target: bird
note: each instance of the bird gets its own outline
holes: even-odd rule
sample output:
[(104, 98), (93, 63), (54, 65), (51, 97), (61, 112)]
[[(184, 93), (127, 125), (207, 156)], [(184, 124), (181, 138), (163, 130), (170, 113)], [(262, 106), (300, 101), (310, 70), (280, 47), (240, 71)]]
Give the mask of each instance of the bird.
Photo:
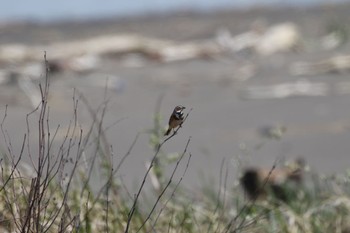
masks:
[[(254, 200), (260, 198), (264, 199), (269, 195), (269, 191), (275, 197), (280, 200), (284, 201), (288, 201), (290, 195), (290, 191), (298, 189), (301, 184), (303, 180), (303, 171), (306, 167), (304, 158), (299, 158), (287, 167), (273, 169), (268, 169), (253, 167), (246, 169), (245, 170), (240, 180), (244, 190), (250, 199)], [(287, 190), (287, 189), (288, 183), (291, 189)]]
[(183, 111), (185, 108), (184, 106), (180, 105), (179, 105), (175, 107), (169, 119), (168, 128), (164, 135), (165, 136), (169, 135), (172, 129), (174, 129), (182, 124), (184, 119), (184, 115)]

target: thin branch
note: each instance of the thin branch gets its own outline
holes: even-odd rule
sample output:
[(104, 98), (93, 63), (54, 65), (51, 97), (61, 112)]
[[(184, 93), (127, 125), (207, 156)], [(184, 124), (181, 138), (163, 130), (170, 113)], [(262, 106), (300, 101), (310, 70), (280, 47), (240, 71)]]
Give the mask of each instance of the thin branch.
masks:
[(153, 224), (152, 228), (154, 228), (161, 214), (164, 210), (167, 205), (174, 196), (176, 191), (178, 188), (184, 177), (187, 172), (192, 155), (190, 152), (185, 169), (182, 175), (177, 183), (174, 188), (170, 196), (164, 204), (164, 205), (160, 210)]
[(179, 165), (184, 156), (187, 151), (187, 149), (191, 139), (191, 137), (190, 137), (187, 142), (184, 150), (182, 154), (178, 160), (173, 170), (168, 182), (161, 192), (158, 196), (157, 199), (148, 215), (137, 231), (138, 232), (139, 232), (150, 218), (150, 217), (154, 211), (161, 198), (172, 182), (175, 172), (176, 172)]

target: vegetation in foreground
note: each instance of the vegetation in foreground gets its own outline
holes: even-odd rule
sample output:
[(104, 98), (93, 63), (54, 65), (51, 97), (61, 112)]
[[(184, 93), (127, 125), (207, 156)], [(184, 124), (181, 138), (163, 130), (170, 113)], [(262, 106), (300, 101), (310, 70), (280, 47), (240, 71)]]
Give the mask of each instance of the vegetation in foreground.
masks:
[[(107, 107), (107, 100), (95, 111), (82, 96), (73, 96), (73, 115), (70, 126), (63, 141), (54, 139), (60, 127), (54, 129), (50, 128), (48, 101), (49, 91), (49, 72), (47, 67), (45, 83), (40, 86), (42, 101), (34, 112), (27, 115), (28, 129), (24, 137), (20, 154), (15, 154), (5, 129), (6, 121), (6, 111), (0, 127), (7, 149), (2, 151), (0, 186), (0, 232), (172, 232), (307, 232), (350, 232), (350, 187), (349, 183), (350, 173), (325, 178), (310, 172), (308, 181), (297, 187), (283, 187), (288, 195), (284, 202), (269, 194), (264, 198), (246, 198), (240, 187), (227, 187), (227, 177), (222, 179), (220, 190), (208, 190), (195, 195), (181, 186), (191, 161), (191, 154), (186, 151), (192, 139), (190, 137), (178, 155), (169, 155), (163, 149), (163, 145), (176, 138), (178, 129), (172, 134), (164, 139), (159, 114), (155, 116), (154, 128), (150, 131), (150, 142), (154, 150), (154, 155), (143, 178), (137, 193), (129, 193), (118, 176), (119, 170), (132, 151), (138, 137), (131, 143), (129, 151), (120, 158), (118, 166), (113, 165), (113, 149), (106, 138), (103, 120)], [(87, 133), (77, 125), (79, 112), (78, 105), (79, 101), (85, 102), (94, 121)], [(32, 154), (28, 138), (39, 136), (38, 154)], [(99, 177), (103, 183), (97, 191), (92, 185), (92, 177)], [(154, 192), (148, 190), (147, 195), (154, 195), (154, 198), (145, 198), (145, 184), (151, 182)], [(29, 121), (38, 122), (37, 129), (30, 129)], [(269, 174), (259, 188), (264, 188), (270, 178)], [(165, 167), (172, 168), (171, 174), (165, 174)], [(29, 158), (29, 165), (25, 165), (24, 157)], [(270, 176), (276, 167), (272, 166)]]

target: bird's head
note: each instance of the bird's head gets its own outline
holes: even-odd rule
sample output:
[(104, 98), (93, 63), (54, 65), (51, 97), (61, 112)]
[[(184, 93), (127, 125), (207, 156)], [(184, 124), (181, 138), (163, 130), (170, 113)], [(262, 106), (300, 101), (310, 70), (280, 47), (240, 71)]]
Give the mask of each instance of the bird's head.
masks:
[(180, 105), (179, 105), (175, 107), (174, 112), (181, 112), (186, 108), (184, 106)]

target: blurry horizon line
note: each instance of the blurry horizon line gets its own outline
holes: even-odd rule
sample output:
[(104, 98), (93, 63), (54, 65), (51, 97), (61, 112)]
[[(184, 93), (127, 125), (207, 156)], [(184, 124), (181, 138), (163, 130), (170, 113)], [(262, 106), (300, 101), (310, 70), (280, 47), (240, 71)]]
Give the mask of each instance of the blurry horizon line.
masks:
[[(33, 22), (46, 22), (69, 21), (98, 20), (113, 18), (128, 18), (144, 16), (161, 16), (167, 14), (186, 13), (213, 13), (228, 10), (249, 10), (269, 8), (306, 7), (314, 7), (326, 5), (332, 5), (350, 2), (349, 0), (296, 0), (292, 1), (284, 0), (243, 0), (239, 1), (227, 0), (219, 0), (215, 1), (205, 0), (187, 0), (168, 1), (164, 2), (159, 0), (150, 0), (137, 3), (137, 1), (117, 1), (112, 4), (100, 5), (101, 2), (96, 0), (87, 0), (89, 1), (79, 0), (74, 1), (66, 0), (61, 0), (59, 6), (51, 4), (47, 5), (44, 0), (36, 0), (37, 5), (31, 3), (24, 0), (21, 5), (12, 1), (3, 4), (0, 10), (0, 22), (22, 22), (26, 21)], [(83, 8), (80, 5), (85, 4)]]

